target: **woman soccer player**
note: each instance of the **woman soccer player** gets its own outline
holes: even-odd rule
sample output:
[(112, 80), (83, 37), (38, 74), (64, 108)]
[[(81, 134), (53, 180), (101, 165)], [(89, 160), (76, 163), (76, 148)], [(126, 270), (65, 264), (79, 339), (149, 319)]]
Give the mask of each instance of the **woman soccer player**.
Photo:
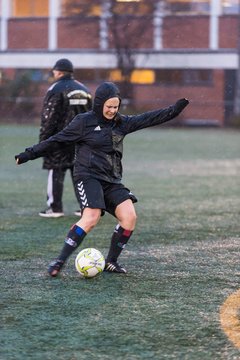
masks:
[(110, 82), (103, 82), (96, 90), (93, 106), (93, 110), (83, 114), (78, 114), (67, 127), (55, 135), (40, 143), (28, 148), (22, 153), (15, 156), (16, 163), (20, 164), (41, 157), (54, 150), (70, 145), (75, 144), (74, 180), (83, 217), (72, 226), (67, 235), (62, 249), (58, 257), (49, 265), (48, 272), (53, 277), (57, 276), (68, 258), (82, 242), (84, 238), (97, 224), (106, 210), (116, 218), (118, 222), (113, 233), (108, 254), (106, 258), (105, 272), (126, 273), (126, 269), (118, 263), (118, 258), (131, 236), (135, 228), (137, 216), (133, 205), (137, 200), (130, 190), (121, 183), (122, 173), (123, 138), (127, 135), (138, 130), (164, 123), (176, 117), (190, 102), (186, 99), (180, 99), (175, 104), (163, 109), (155, 110), (136, 115), (124, 115), (119, 112), (121, 101), (120, 93), (116, 85)]

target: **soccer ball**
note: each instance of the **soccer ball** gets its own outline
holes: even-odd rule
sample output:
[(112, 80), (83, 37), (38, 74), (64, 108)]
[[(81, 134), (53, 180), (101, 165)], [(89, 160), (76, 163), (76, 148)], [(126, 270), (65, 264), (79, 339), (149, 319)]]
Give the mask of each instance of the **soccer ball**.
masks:
[(92, 248), (87, 248), (82, 250), (81, 250), (76, 257), (75, 261), (75, 265), (76, 269), (81, 276), (87, 278), (91, 278), (95, 276), (103, 271), (105, 266), (105, 261), (104, 257), (100, 251), (96, 249)]

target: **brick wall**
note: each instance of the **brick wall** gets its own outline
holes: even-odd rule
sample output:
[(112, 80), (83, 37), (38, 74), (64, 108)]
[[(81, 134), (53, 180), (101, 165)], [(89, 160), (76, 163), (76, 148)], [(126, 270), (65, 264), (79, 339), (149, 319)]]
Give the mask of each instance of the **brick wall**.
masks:
[(190, 49), (194, 48), (198, 49), (203, 48), (209, 48), (209, 17), (205, 16), (183, 16), (173, 17), (169, 16), (164, 19), (163, 44), (164, 48), (173, 49), (182, 48)]
[(220, 23), (219, 30), (220, 36), (219, 47), (222, 48), (237, 48), (239, 39), (238, 38), (240, 35), (240, 30), (238, 30), (238, 29), (240, 25), (240, 15), (238, 20), (237, 16), (229, 15), (230, 16), (225, 16), (220, 18)]
[(99, 49), (99, 20), (97, 19), (93, 20), (91, 17), (90, 19), (86, 18), (73, 19), (67, 18), (62, 18), (58, 20), (58, 45), (59, 49), (91, 49)]
[(10, 19), (8, 23), (8, 48), (12, 50), (21, 49), (47, 49), (48, 45), (48, 23), (47, 19), (33, 18), (35, 19)]
[[(205, 49), (209, 48), (209, 16), (167, 16), (164, 18), (163, 33), (163, 47), (166, 49)], [(99, 38), (99, 20), (96, 18), (81, 18), (77, 19), (71, 18), (60, 18), (58, 21), (58, 47), (61, 49), (98, 49), (100, 41)], [(33, 18), (31, 19), (10, 19), (8, 23), (8, 33), (9, 49), (48, 49), (48, 22), (46, 18)], [(150, 22), (142, 23), (140, 18), (138, 25), (136, 19), (129, 24), (127, 32), (124, 33), (129, 35), (126, 41), (129, 41), (129, 46), (138, 48), (149, 49), (153, 48), (153, 27)], [(219, 44), (220, 48), (237, 48), (238, 40), (238, 19), (236, 15), (228, 15), (220, 17), (219, 30)], [(113, 37), (110, 30), (109, 37), (110, 47), (114, 47), (112, 41)], [(133, 36), (135, 30), (138, 36)]]
[(224, 95), (224, 70), (215, 70), (213, 73), (213, 81), (212, 85), (203, 87), (199, 86), (195, 87), (191, 86), (169, 86), (153, 85), (147, 86), (139, 85), (135, 86), (135, 104), (137, 108), (144, 110), (168, 106), (180, 98), (185, 97), (189, 99), (191, 103), (184, 114), (179, 117), (180, 120), (192, 119), (197, 121), (200, 120), (211, 120), (219, 122), (222, 126), (224, 122), (224, 103), (223, 99)]

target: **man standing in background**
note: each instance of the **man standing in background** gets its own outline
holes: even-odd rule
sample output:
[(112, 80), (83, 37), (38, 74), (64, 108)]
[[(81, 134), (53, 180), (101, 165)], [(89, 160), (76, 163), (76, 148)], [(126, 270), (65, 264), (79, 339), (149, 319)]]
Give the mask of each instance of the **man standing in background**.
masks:
[[(54, 66), (52, 70), (55, 82), (49, 88), (45, 97), (41, 117), (41, 125), (39, 138), (40, 142), (57, 133), (70, 123), (73, 118), (78, 114), (91, 110), (92, 106), (92, 98), (90, 93), (86, 86), (74, 79), (73, 72), (74, 72), (73, 65), (68, 59), (59, 59)], [(65, 175), (69, 168), (72, 178), (74, 160), (75, 146), (71, 146), (59, 149), (46, 155), (43, 160), (43, 169), (48, 169), (47, 196), (47, 209), (40, 212), (39, 215), (43, 217), (56, 218), (64, 216), (62, 199), (63, 193)], [(80, 210), (75, 212), (75, 215), (81, 216)]]

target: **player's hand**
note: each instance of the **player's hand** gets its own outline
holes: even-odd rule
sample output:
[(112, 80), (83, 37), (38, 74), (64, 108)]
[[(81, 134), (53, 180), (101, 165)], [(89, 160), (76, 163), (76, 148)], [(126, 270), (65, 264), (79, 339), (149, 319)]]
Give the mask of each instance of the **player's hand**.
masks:
[(180, 99), (175, 103), (175, 111), (178, 113), (180, 113), (189, 103), (188, 99), (184, 98)]
[(24, 151), (26, 152), (23, 152), (17, 155), (15, 155), (16, 164), (19, 165), (26, 162), (30, 160), (30, 153), (28, 151)]

